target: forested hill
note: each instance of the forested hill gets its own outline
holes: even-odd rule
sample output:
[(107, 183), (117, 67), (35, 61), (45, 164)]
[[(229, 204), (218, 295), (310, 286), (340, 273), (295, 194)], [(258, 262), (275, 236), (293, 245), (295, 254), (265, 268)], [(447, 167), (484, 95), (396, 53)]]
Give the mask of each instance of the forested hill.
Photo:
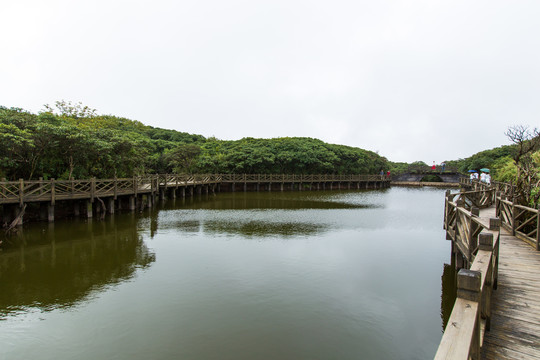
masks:
[(52, 110), (36, 114), (17, 108), (0, 107), (0, 177), (12, 180), (21, 178), (28, 179), (46, 178), (67, 179), (71, 177), (77, 179), (93, 177), (99, 178), (130, 177), (135, 174), (183, 172), (194, 173), (275, 173), (298, 174), (375, 174), (389, 167), (387, 159), (371, 151), (340, 145), (328, 144), (316, 139), (308, 138), (243, 139), (235, 141), (220, 140), (182, 132), (151, 127), (136, 121), (109, 115), (97, 115), (86, 108), (73, 109), (64, 107), (60, 113)]

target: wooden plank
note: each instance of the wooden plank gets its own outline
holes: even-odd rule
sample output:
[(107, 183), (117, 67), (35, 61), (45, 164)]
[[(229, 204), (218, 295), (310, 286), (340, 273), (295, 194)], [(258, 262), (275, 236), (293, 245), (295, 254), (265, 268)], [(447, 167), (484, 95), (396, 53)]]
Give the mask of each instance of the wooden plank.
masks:
[(451, 359), (468, 359), (469, 353), (469, 349), (475, 328), (478, 310), (478, 303), (473, 301), (469, 301), (461, 298), (457, 298), (449, 321), (444, 333), (435, 358), (436, 360)]
[[(540, 359), (540, 253), (523, 241), (511, 235), (509, 231), (501, 228), (498, 289), (493, 293), (491, 330), (485, 334), (482, 359)], [(504, 202), (507, 209), (511, 203)]]

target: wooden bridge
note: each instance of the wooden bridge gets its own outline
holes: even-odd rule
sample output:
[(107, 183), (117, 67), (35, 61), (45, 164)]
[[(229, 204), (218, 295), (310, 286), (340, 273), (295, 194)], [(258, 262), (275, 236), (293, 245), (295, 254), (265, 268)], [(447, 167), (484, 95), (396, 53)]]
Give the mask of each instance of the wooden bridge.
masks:
[(392, 182), (399, 183), (403, 182), (406, 183), (421, 183), (424, 178), (428, 177), (437, 177), (440, 182), (438, 183), (453, 184), (459, 184), (460, 180), (463, 175), (457, 172), (450, 172), (426, 171), (428, 172), (423, 172), (403, 173), (392, 177)]
[(540, 210), (518, 205), (513, 202), (513, 187), (507, 184), (496, 183), (492, 186), (463, 179), (462, 184), (472, 190), (453, 194), (446, 192), (444, 226), (447, 232), (447, 239), (452, 241), (452, 255), (459, 270), (457, 280), (457, 297), (436, 355), (434, 359), (540, 359), (540, 264)]
[[(266, 191), (303, 190), (368, 189), (389, 187), (389, 181), (386, 177), (377, 175), (296, 175), (274, 174), (167, 174), (159, 175), (138, 176), (131, 178), (72, 180), (34, 180), (0, 181), (0, 193), (1, 219), (2, 223), (18, 225), (22, 224), (26, 208), (30, 206), (41, 220), (54, 221), (56, 211), (68, 216), (79, 216), (83, 214), (90, 218), (96, 213), (114, 213), (115, 209), (134, 210), (138, 208), (152, 207), (157, 197), (163, 199), (167, 197), (185, 196), (220, 191)], [(62, 205), (60, 211), (56, 205)], [(94, 205), (98, 199), (98, 206)]]

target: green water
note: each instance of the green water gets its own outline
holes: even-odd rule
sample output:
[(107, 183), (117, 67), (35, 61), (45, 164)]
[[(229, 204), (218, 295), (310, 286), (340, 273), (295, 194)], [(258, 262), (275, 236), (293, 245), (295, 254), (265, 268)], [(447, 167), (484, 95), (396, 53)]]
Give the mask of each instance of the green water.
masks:
[(0, 359), (377, 359), (428, 359), (433, 357), (442, 335), (442, 313), (447, 313), (448, 291), (443, 297), (441, 277), (452, 278), (445, 263), (450, 259), (450, 246), (442, 229), (444, 190), (393, 188), (377, 191), (228, 193), (171, 201), (142, 213), (115, 214), (102, 221), (71, 220), (48, 224), (27, 224), (0, 254)]

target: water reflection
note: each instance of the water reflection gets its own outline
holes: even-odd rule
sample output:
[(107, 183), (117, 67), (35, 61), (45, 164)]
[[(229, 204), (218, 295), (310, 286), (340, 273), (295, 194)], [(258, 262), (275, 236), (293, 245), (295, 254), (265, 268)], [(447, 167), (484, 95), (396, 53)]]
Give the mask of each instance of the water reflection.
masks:
[(47, 224), (39, 226), (35, 224), (20, 231), (16, 237), (10, 239), (11, 245), (0, 254), (0, 319), (4, 319), (11, 314), (24, 310), (37, 309), (43, 311), (69, 307), (81, 302), (107, 287), (132, 278), (138, 268), (145, 268), (155, 261), (155, 256), (146, 246), (134, 227), (123, 221), (109, 222), (91, 222), (73, 221), (68, 224), (61, 223), (57, 226)]
[[(236, 359), (431, 359), (440, 341), (441, 309), (441, 266), (448, 258), (448, 246), (441, 228), (444, 190), (394, 188), (386, 191), (286, 192), (205, 195), (165, 202), (141, 213), (120, 215), (90, 224), (75, 222), (58, 223), (52, 228), (35, 224), (24, 229), (18, 243), (0, 255), (0, 317), (7, 318), (0, 328), (0, 358), (19, 359), (45, 358), (66, 359)], [(33, 317), (31, 313), (63, 307), (71, 307), (69, 311), (51, 311)], [(444, 268), (443, 291), (448, 276)], [(21, 309), (21, 317), (13, 314)]]
[[(337, 192), (319, 191), (321, 192), (308, 191), (303, 192), (270, 192), (248, 193), (241, 192), (235, 193), (222, 193), (218, 195), (212, 194), (172, 200), (163, 203), (162, 207), (164, 210), (177, 208), (180, 204), (184, 209), (209, 209), (229, 210), (270, 209), (365, 209), (378, 207), (380, 205), (360, 202), (354, 202), (348, 201), (342, 197), (350, 192), (345, 191)], [(359, 191), (353, 193), (359, 195)]]
[(456, 299), (457, 293), (457, 272), (454, 264), (444, 264), (443, 273), (441, 277), (442, 286), (441, 299), (441, 309), (442, 329), (443, 333), (446, 326), (449, 319)]
[(166, 201), (160, 204), (162, 210), (167, 210), (151, 217), (151, 223), (143, 225), (152, 227), (151, 237), (158, 229), (172, 231), (179, 231), (192, 234), (201, 233), (230, 236), (237, 235), (250, 238), (255, 237), (281, 237), (286, 238), (322, 234), (330, 230), (348, 226), (352, 228), (361, 227), (368, 228), (384, 226), (391, 219), (386, 216), (379, 216), (376, 212), (366, 213), (360, 219), (355, 212), (339, 212), (343, 210), (384, 210), (386, 206), (384, 191), (379, 192), (374, 197), (374, 192), (352, 191), (306, 191), (304, 192), (289, 192), (229, 193), (202, 195), (191, 198), (183, 198)]
[(244, 222), (232, 221), (215, 221), (204, 224), (204, 232), (211, 234), (239, 234), (248, 237), (281, 237), (279, 238), (313, 234), (322, 233), (325, 226), (311, 223), (282, 222), (276, 223), (272, 223), (260, 221), (248, 221)]

